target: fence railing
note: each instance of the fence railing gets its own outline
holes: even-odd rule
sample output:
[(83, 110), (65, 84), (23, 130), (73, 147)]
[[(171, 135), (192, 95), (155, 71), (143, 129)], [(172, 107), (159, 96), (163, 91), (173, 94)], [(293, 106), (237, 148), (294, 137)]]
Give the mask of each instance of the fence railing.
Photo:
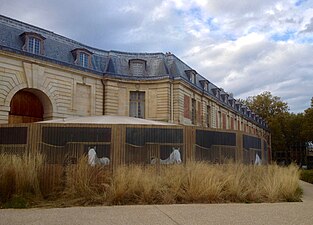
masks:
[(198, 161), (204, 161), (212, 163), (223, 163), (227, 161), (236, 161), (237, 159), (237, 148), (233, 146), (217, 145), (212, 145), (211, 148), (207, 148), (197, 145), (195, 145), (195, 160)]
[[(263, 137), (251, 136), (241, 132), (231, 131), (221, 131), (209, 129), (175, 125), (171, 126), (139, 125), (117, 125), (73, 124), (42, 124), (25, 124), (21, 125), (22, 133), (18, 130), (19, 125), (0, 125), (0, 133), (4, 134), (0, 139), (0, 153), (18, 154), (38, 151), (42, 153), (46, 156), (46, 162), (50, 164), (63, 164), (69, 161), (75, 163), (82, 155), (87, 154), (89, 147), (96, 147), (97, 157), (108, 157), (113, 166), (117, 166), (121, 164), (150, 164), (152, 158), (162, 159), (163, 160), (169, 157), (174, 148), (179, 148), (182, 160), (182, 162), (195, 161), (202, 161), (223, 163), (226, 160), (232, 160), (240, 162), (249, 163), (255, 160), (256, 154), (264, 161), (267, 161), (268, 149), (269, 144)], [(9, 138), (9, 135), (23, 133), (23, 145), (19, 139)]]

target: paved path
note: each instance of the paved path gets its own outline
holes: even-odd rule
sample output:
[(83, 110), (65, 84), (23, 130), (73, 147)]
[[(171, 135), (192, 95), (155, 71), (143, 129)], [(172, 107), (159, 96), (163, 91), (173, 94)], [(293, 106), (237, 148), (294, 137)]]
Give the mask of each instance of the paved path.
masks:
[(0, 225), (24, 225), (28, 224), (35, 225), (94, 225), (98, 224), (109, 225), (168, 225), (187, 224), (185, 225), (212, 224), (234, 225), (253, 224), (268, 225), (273, 224), (277, 225), (281, 224), (288, 225), (300, 224), (307, 225), (313, 224), (313, 185), (301, 181), (301, 185), (304, 190), (303, 202), (293, 203), (233, 204), (201, 204), (179, 205), (156, 205), (142, 206), (80, 207), (66, 208), (44, 209), (23, 209), (19, 210), (13, 209), (8, 209), (0, 210)]

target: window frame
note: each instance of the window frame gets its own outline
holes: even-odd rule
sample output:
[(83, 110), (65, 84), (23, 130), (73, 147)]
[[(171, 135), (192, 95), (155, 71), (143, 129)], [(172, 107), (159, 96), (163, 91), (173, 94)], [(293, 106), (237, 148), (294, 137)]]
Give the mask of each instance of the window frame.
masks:
[(79, 64), (84, 67), (87, 67), (85, 68), (89, 67), (89, 58), (90, 56), (84, 52), (80, 51), (82, 52), (79, 52)]
[[(82, 67), (91, 69), (92, 67), (92, 55), (93, 53), (86, 49), (82, 48), (77, 48), (71, 51), (71, 52), (74, 58), (74, 64), (78, 65)], [(85, 60), (81, 61), (81, 55), (83, 55), (88, 58), (87, 59), (85, 62)], [(88, 62), (87, 63), (87, 64), (84, 63)]]
[(206, 115), (207, 113), (206, 118), (207, 116), (206, 120), (207, 126), (209, 128), (211, 124), (211, 106), (209, 105), (207, 105), (206, 110)]
[(187, 74), (188, 79), (191, 83), (196, 84), (196, 76), (197, 72), (195, 70), (189, 69), (191, 70), (185, 70), (186, 76)]
[[(44, 55), (44, 41), (46, 38), (39, 34), (34, 32), (25, 32), (20, 35), (24, 43), (23, 42), (22, 50), (32, 54), (39, 55)], [(35, 47), (38, 46), (37, 48)]]
[(224, 102), (222, 103), (228, 104), (228, 99), (229, 95), (227, 93), (223, 92), (220, 94), (220, 95), (222, 99), (220, 99)]
[(191, 121), (193, 125), (196, 125), (197, 118), (196, 114), (197, 116), (197, 103), (196, 99), (192, 98), (191, 103)]
[[(145, 107), (145, 91), (130, 91), (129, 94), (129, 116), (132, 117), (145, 119)], [(135, 112), (132, 112), (132, 105), (135, 105)], [(142, 111), (143, 108), (143, 113)]]
[(210, 91), (209, 90), (209, 81), (205, 80), (201, 80), (199, 81), (202, 86), (203, 90), (206, 92)]
[(212, 91), (215, 97), (220, 100), (221, 96), (221, 95), (220, 91), (221, 92), (220, 88), (213, 88)]

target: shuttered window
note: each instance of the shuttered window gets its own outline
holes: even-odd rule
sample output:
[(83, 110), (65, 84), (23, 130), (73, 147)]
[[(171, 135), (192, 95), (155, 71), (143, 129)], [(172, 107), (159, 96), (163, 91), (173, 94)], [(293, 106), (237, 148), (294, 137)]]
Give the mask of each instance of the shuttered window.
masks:
[(194, 99), (192, 99), (192, 124), (196, 124), (196, 100)]

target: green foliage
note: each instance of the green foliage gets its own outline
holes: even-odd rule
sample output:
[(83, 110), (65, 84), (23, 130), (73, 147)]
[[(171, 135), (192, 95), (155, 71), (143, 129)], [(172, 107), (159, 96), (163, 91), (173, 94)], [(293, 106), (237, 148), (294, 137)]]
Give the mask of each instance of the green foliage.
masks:
[(300, 179), (302, 180), (313, 184), (313, 170), (302, 170), (301, 172)]
[(288, 104), (285, 102), (281, 101), (280, 97), (276, 96), (274, 96), (269, 92), (266, 91), (256, 96), (251, 96), (247, 98), (245, 102), (248, 107), (253, 111), (255, 112), (263, 118), (269, 121), (270, 120), (274, 117), (277, 116), (282, 116), (288, 112)]
[(18, 195), (15, 195), (7, 201), (3, 206), (3, 208), (27, 208), (29, 207), (28, 204), (27, 200), (23, 197)]
[(288, 109), (288, 103), (281, 101), (280, 97), (274, 96), (269, 92), (264, 92), (256, 96), (249, 96), (245, 102), (247, 106), (257, 114), (263, 118), (268, 122), (269, 127), (271, 131), (272, 139), (272, 147), (273, 151), (284, 151), (287, 147), (286, 137), (291, 135), (285, 133), (290, 130), (288, 127), (289, 125), (287, 121), (289, 116)]
[(313, 139), (313, 106), (312, 108), (313, 103), (313, 99), (312, 97), (311, 107), (306, 110), (305, 109), (304, 118), (305, 118), (303, 122), (303, 134), (304, 138), (308, 141), (312, 141)]
[(280, 97), (274, 96), (269, 92), (264, 92), (256, 96), (251, 96), (247, 98), (244, 102), (248, 107), (267, 121), (271, 132), (272, 140), (272, 148), (273, 152), (278, 151), (284, 151), (292, 149), (296, 146), (300, 147), (305, 145), (305, 142), (313, 140), (313, 97), (311, 100), (311, 108), (308, 108), (304, 113), (294, 114), (288, 112), (288, 104), (282, 101)]

